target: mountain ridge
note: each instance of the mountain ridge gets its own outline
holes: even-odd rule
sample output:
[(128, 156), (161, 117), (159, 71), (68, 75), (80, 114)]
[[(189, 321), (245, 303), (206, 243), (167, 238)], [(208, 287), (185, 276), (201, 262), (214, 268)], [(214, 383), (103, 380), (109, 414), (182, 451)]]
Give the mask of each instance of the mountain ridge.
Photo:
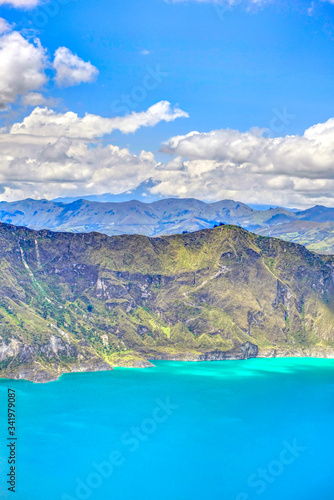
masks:
[[(231, 200), (224, 200), (208, 203), (192, 198), (185, 199), (169, 198), (148, 203), (136, 200), (125, 201), (121, 203), (97, 202), (80, 199), (70, 203), (28, 199), (15, 202), (0, 202), (0, 222), (29, 227), (36, 230), (49, 229), (54, 231), (85, 232), (97, 231), (108, 235), (129, 234), (142, 234), (148, 236), (157, 236), (208, 229), (220, 224), (233, 224), (263, 235), (275, 235), (287, 240), (304, 244), (311, 250), (320, 253), (334, 253), (334, 243), (330, 226), (323, 226), (328, 222), (334, 222), (334, 209), (320, 206), (297, 212), (278, 207), (267, 210), (256, 210), (242, 203)], [(304, 221), (317, 222), (318, 228), (313, 228), (312, 235), (305, 234)], [(290, 227), (285, 225), (294, 222), (294, 235), (289, 232)]]

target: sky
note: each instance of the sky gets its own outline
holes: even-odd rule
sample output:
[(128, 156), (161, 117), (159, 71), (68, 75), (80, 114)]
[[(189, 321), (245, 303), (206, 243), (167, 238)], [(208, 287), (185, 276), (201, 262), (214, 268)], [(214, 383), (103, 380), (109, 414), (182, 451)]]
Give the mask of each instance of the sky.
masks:
[(29, 197), (38, 199), (133, 191), (148, 179), (146, 197), (192, 197), (208, 201), (231, 199), (248, 203), (271, 204), (303, 208), (317, 204), (334, 206), (334, 0), (169, 0), (0, 0), (0, 200), (11, 201)]

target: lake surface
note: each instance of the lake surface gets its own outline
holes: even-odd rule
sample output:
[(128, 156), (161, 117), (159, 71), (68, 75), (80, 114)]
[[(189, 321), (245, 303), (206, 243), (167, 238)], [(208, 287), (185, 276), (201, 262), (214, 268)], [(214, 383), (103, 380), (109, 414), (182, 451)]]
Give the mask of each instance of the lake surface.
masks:
[[(16, 500), (229, 500), (307, 500), (334, 499), (334, 360), (304, 359), (252, 359), (254, 360), (204, 363), (156, 362), (156, 367), (144, 370), (117, 369), (112, 372), (64, 375), (58, 382), (41, 385), (24, 382), (0, 381), (0, 456), (1, 473), (0, 498), (12, 498)], [(4, 477), (7, 472), (6, 427), (7, 387), (17, 390), (17, 491), (15, 495), (7, 490)]]

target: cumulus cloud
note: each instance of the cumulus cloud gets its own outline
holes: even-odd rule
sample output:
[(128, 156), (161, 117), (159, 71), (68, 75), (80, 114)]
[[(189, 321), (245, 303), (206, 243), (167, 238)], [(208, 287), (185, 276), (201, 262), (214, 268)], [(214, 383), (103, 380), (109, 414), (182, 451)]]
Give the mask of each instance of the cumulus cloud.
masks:
[[(72, 112), (59, 113), (45, 106), (50, 104), (41, 91), (48, 80), (46, 72), (51, 66), (47, 53), (38, 40), (27, 39), (20, 33), (12, 30), (6, 21), (0, 19), (0, 109), (5, 109), (20, 98), (21, 105), (34, 107), (33, 111), (20, 123), (16, 123), (8, 129), (0, 129), (0, 192), (4, 194), (3, 199), (15, 199), (28, 196), (40, 198), (56, 196), (69, 190), (73, 193), (90, 190), (98, 192), (108, 190), (116, 192), (132, 189), (148, 177), (156, 164), (152, 153), (144, 151), (137, 155), (132, 155), (128, 149), (121, 149), (113, 145), (104, 146), (95, 141), (117, 129), (125, 134), (134, 132), (142, 127), (152, 127), (162, 121), (169, 122), (188, 115), (177, 106), (173, 107), (168, 101), (162, 101), (141, 112), (134, 112), (126, 116), (109, 118), (87, 113), (83, 118)], [(58, 83), (63, 86), (72, 85), (90, 81), (95, 78), (98, 72), (95, 67), (79, 58), (68, 49), (62, 47), (56, 51), (53, 65)]]
[(87, 114), (82, 118), (75, 113), (71, 112), (64, 113), (57, 113), (51, 109), (38, 107), (20, 123), (14, 124), (11, 128), (11, 134), (23, 134), (54, 137), (65, 136), (71, 138), (80, 138), (90, 140), (109, 134), (115, 130), (118, 130), (125, 134), (134, 132), (143, 127), (155, 126), (162, 121), (169, 122), (182, 117), (188, 117), (188, 114), (177, 107), (172, 107), (168, 101), (162, 101), (139, 113), (134, 112), (123, 117), (105, 118), (97, 115)]
[(42, 105), (48, 102), (38, 90), (42, 89), (49, 79), (46, 73), (47, 69), (53, 67), (57, 84), (62, 87), (77, 85), (84, 82), (88, 83), (93, 81), (98, 74), (98, 70), (89, 62), (84, 61), (64, 46), (57, 49), (53, 63), (51, 64), (47, 51), (37, 38), (33, 40), (25, 38), (20, 32), (13, 30), (6, 20), (0, 17), (0, 110), (5, 108), (17, 101), (18, 97), (22, 97), (22, 102), (27, 105)]
[(35, 7), (41, 3), (41, 0), (0, 0), (0, 5), (7, 5), (12, 6), (16, 8), (31, 8)]
[(32, 136), (12, 136), (8, 134), (0, 134), (0, 184), (5, 192), (3, 199), (16, 199), (29, 197), (40, 198), (51, 198), (67, 192), (73, 194), (87, 192), (103, 192), (107, 191), (120, 192), (132, 189), (149, 177), (156, 164), (152, 153), (143, 151), (138, 155), (131, 154), (128, 149), (122, 149), (112, 145), (92, 147), (88, 144), (78, 140), (62, 137), (54, 139)]
[[(28, 119), (26, 130), (22, 133), (24, 122), (15, 126), (7, 133), (0, 133), (0, 184), (4, 190), (3, 199), (15, 199), (25, 197), (55, 197), (66, 193), (73, 195), (88, 193), (120, 192), (133, 189), (149, 177), (158, 182), (150, 191), (166, 196), (193, 197), (213, 201), (228, 198), (250, 203), (263, 203), (296, 206), (308, 206), (312, 204), (334, 204), (334, 119), (311, 127), (301, 136), (290, 136), (274, 138), (266, 137), (256, 130), (244, 133), (233, 130), (217, 130), (206, 133), (192, 132), (186, 135), (173, 137), (163, 146), (163, 153), (170, 155), (170, 160), (165, 163), (158, 162), (151, 152), (143, 151), (137, 155), (113, 145), (94, 144), (98, 134), (91, 132), (91, 123), (99, 123), (99, 117), (95, 117), (92, 122), (83, 126), (80, 118), (74, 115), (72, 125), (64, 127), (61, 135), (60, 128), (66, 115), (54, 115), (49, 110), (56, 129), (50, 129), (50, 122), (46, 122), (46, 131), (34, 111), (28, 118), (35, 117), (31, 124)], [(106, 128), (98, 125), (99, 134), (110, 131), (110, 123)], [(125, 118), (139, 125), (137, 118), (132, 114)]]
[(235, 130), (217, 130), (206, 133), (192, 132), (186, 135), (173, 137), (162, 147), (162, 151), (173, 156), (171, 161), (158, 167), (159, 173), (156, 177), (162, 182), (153, 188), (153, 192), (168, 196), (195, 197), (214, 201), (224, 198), (232, 198), (247, 202), (262, 202), (279, 204), (302, 205), (310, 204), (311, 200), (315, 203), (333, 203), (334, 194), (332, 190), (334, 186), (334, 118), (325, 123), (316, 125), (310, 128), (301, 136), (290, 136), (275, 138), (266, 137), (255, 131), (243, 133)]
[(7, 105), (15, 102), (18, 96), (39, 89), (46, 83), (47, 79), (45, 72), (47, 61), (46, 52), (37, 39), (33, 42), (29, 42), (19, 32), (11, 32), (0, 37), (0, 109), (5, 109)]
[(172, 138), (163, 146), (163, 151), (171, 154), (175, 154), (191, 161), (209, 161), (219, 165), (223, 168), (232, 166), (255, 173), (270, 175), (290, 174), (292, 171), (296, 177), (322, 178), (334, 178), (334, 165), (333, 161), (334, 141), (334, 119), (330, 119), (326, 123), (316, 125), (306, 130), (303, 136), (290, 136), (275, 138), (266, 137), (253, 132), (240, 133), (234, 130), (217, 130), (207, 133), (193, 132), (189, 134)]
[(92, 114), (80, 119), (75, 113), (59, 114), (47, 108), (37, 108), (21, 123), (14, 124), (9, 130), (0, 132), (0, 189), (5, 190), (2, 198), (7, 200), (30, 197), (42, 198), (59, 196), (65, 192), (72, 194), (109, 191), (117, 193), (132, 189), (152, 175), (157, 163), (152, 152), (143, 151), (137, 155), (131, 154), (128, 149), (122, 149), (111, 144), (105, 145), (96, 143), (96, 139), (117, 129), (125, 133), (132, 132), (143, 126), (153, 126), (162, 121), (170, 121), (188, 115), (178, 108), (174, 108), (167, 102), (163, 101), (140, 113), (133, 113), (125, 117), (108, 119)]
[(53, 65), (56, 72), (55, 81), (61, 87), (67, 87), (81, 84), (82, 83), (89, 83), (95, 80), (99, 72), (98, 69), (89, 62), (86, 62), (75, 54), (73, 54), (67, 47), (60, 47), (56, 50)]

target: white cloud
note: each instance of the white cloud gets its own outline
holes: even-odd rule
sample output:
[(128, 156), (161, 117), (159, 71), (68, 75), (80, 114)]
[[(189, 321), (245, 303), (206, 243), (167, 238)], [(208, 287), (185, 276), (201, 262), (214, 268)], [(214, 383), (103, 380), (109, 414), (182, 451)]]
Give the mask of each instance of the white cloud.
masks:
[(71, 138), (78, 138), (90, 140), (109, 134), (115, 130), (120, 130), (123, 134), (132, 133), (143, 127), (149, 127), (157, 125), (161, 121), (169, 122), (182, 117), (188, 117), (188, 114), (177, 107), (172, 107), (168, 101), (162, 101), (139, 113), (134, 112), (123, 117), (105, 118), (97, 115), (87, 114), (82, 118), (75, 113), (69, 112), (63, 114), (47, 108), (37, 108), (20, 123), (14, 124), (11, 128), (11, 134), (23, 134), (54, 137), (65, 136)]
[(13, 32), (0, 37), (0, 109), (4, 109), (9, 104), (15, 102), (18, 96), (41, 88), (47, 81), (45, 70), (47, 63), (46, 52), (37, 38), (34, 42), (30, 42), (17, 32)]
[(275, 138), (265, 137), (254, 131), (243, 133), (233, 130), (217, 130), (207, 133), (192, 132), (186, 135), (171, 138), (163, 147), (161, 151), (177, 156), (165, 165), (159, 165), (154, 178), (162, 183), (153, 188), (153, 192), (168, 196), (194, 197), (214, 201), (225, 198), (233, 198), (239, 201), (297, 205), (301, 206), (315, 203), (334, 204), (334, 118), (325, 123), (316, 125), (310, 128), (301, 136), (290, 136)]
[(33, 106), (33, 107), (47, 104), (47, 100), (41, 93), (35, 92), (30, 92), (22, 97), (22, 104), (26, 106)]
[(42, 94), (38, 92), (29, 92), (29, 93), (22, 96), (21, 101), (20, 101), (23, 106), (37, 107), (42, 105), (47, 106), (56, 106), (59, 104), (59, 100), (55, 99), (51, 97), (47, 98)]
[[(90, 131), (90, 139), (83, 140), (75, 131), (82, 127), (81, 119), (74, 115), (74, 124), (61, 135), (58, 128), (66, 114), (51, 118), (57, 124), (52, 137), (44, 133), (43, 124), (35, 117), (33, 123), (28, 123), (25, 133), (16, 134), (21, 129), (14, 126), (8, 133), (0, 133), (0, 187), (5, 190), (2, 199), (15, 199), (27, 197), (54, 197), (65, 194), (74, 195), (85, 193), (103, 193), (108, 191), (116, 193), (133, 189), (146, 179), (151, 178), (159, 183), (151, 191), (166, 196), (192, 197), (214, 201), (228, 198), (250, 203), (263, 203), (296, 206), (308, 206), (314, 204), (334, 205), (334, 119), (311, 127), (301, 136), (290, 136), (275, 138), (264, 137), (255, 131), (243, 133), (232, 130), (217, 130), (206, 133), (193, 132), (183, 136), (173, 137), (163, 146), (163, 150), (171, 155), (170, 161), (165, 164), (157, 162), (152, 153), (143, 151), (138, 155), (131, 154), (128, 149), (121, 149), (113, 145), (95, 145), (91, 142), (98, 136)], [(103, 128), (98, 127), (99, 133), (103, 133)], [(65, 135), (72, 129), (72, 136)], [(126, 119), (134, 120), (133, 114)]]
[[(39, 39), (32, 40), (25, 38), (19, 31), (11, 31), (12, 28), (5, 19), (0, 18), (0, 110), (6, 109), (11, 104), (17, 101), (18, 97), (22, 96), (22, 102), (28, 105), (41, 105), (49, 102), (41, 96), (40, 90), (49, 80), (45, 69), (52, 67), (46, 49), (42, 47)], [(53, 66), (55, 73), (55, 79), (59, 86), (65, 87), (79, 84), (83, 82), (92, 82), (98, 74), (98, 70), (89, 62), (85, 62), (65, 47), (61, 47), (56, 51)]]
[(59, 47), (55, 53), (55, 57), (53, 62), (53, 66), (56, 72), (55, 80), (58, 86), (63, 87), (67, 87), (81, 84), (82, 83), (89, 83), (95, 80), (99, 72), (98, 69), (89, 62), (86, 62), (73, 53), (66, 47)]
[(143, 151), (138, 155), (132, 155), (128, 149), (122, 149), (112, 145), (92, 147), (84, 142), (64, 137), (54, 139), (32, 136), (12, 136), (8, 134), (0, 134), (0, 187), (6, 192), (1, 198), (9, 200), (29, 197), (42, 198), (51, 198), (66, 193), (73, 194), (87, 192), (97, 192), (102, 193), (106, 191), (120, 192), (132, 189), (149, 177), (156, 164), (152, 153)]
[(334, 119), (330, 119), (325, 123), (316, 125), (306, 130), (303, 136), (290, 136), (275, 138), (265, 137), (253, 132), (240, 133), (234, 130), (217, 130), (207, 133), (192, 132), (188, 135), (171, 138), (163, 147), (163, 151), (174, 154), (191, 161), (209, 161), (227, 168), (233, 167), (256, 173), (271, 175), (283, 174), (285, 175), (293, 173), (295, 177), (324, 178), (334, 178), (334, 164), (333, 160), (334, 144)]
[(307, 10), (308, 15), (311, 16), (312, 16), (315, 9), (315, 5), (313, 1), (312, 1), (310, 5)]
[(42, 3), (41, 0), (0, 0), (0, 5), (9, 5), (13, 7), (19, 8), (30, 9)]
[(143, 151), (138, 155), (131, 154), (129, 150), (110, 145), (95, 144), (96, 138), (117, 129), (125, 133), (134, 131), (143, 126), (154, 126), (160, 121), (171, 121), (188, 114), (177, 108), (173, 109), (168, 102), (163, 101), (140, 113), (133, 113), (125, 117), (108, 119), (93, 115), (80, 118), (74, 113), (58, 114), (46, 108), (36, 108), (22, 123), (14, 124), (8, 132), (4, 131), (0, 132), (0, 192), (5, 191), (1, 198), (7, 200), (31, 197), (41, 198), (58, 196), (66, 192), (73, 195), (84, 192), (93, 192), (102, 193), (108, 191), (117, 193), (132, 189), (145, 180), (155, 171), (156, 163), (153, 153)]
[(18, 8), (31, 8), (35, 7), (41, 3), (41, 0), (0, 0), (0, 5), (9, 5)]
[(12, 30), (12, 26), (5, 20), (6, 19), (0, 18), (0, 35), (2, 35), (4, 33), (8, 32)]

